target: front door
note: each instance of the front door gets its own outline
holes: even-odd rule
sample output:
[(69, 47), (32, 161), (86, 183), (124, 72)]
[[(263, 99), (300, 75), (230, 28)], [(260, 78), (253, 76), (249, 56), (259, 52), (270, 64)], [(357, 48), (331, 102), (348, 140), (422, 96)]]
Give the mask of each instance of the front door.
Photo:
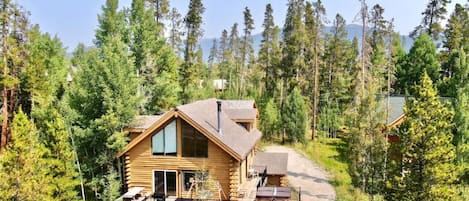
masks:
[(157, 170), (155, 171), (154, 172), (154, 192), (157, 196), (174, 197), (175, 197), (177, 192), (176, 187), (177, 178), (176, 171), (161, 170)]

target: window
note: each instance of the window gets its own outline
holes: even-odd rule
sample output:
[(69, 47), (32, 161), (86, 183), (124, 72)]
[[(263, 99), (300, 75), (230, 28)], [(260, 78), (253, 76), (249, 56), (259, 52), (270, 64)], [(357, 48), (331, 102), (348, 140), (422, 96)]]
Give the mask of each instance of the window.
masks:
[(162, 129), (157, 133), (152, 136), (152, 151), (153, 155), (159, 155), (176, 156), (177, 151), (176, 146), (176, 122), (174, 119), (172, 122), (168, 124)]
[(174, 171), (154, 171), (154, 193), (157, 195), (172, 196), (176, 196), (176, 172)]
[(237, 122), (237, 124), (243, 127), (247, 130), (250, 131), (250, 127), (251, 127), (249, 122)]
[(182, 125), (182, 156), (185, 157), (190, 157), (207, 158), (208, 156), (208, 140), (205, 136), (190, 125), (184, 121), (181, 121)]
[(208, 172), (206, 171), (182, 171), (182, 179), (183, 191), (189, 191), (194, 181), (195, 183), (196, 181), (197, 188), (201, 189), (202, 187), (203, 189), (203, 184), (208, 181)]
[(195, 177), (195, 172), (191, 171), (183, 171), (182, 174), (183, 175), (182, 177), (183, 183), (182, 181), (183, 187), (183, 191), (189, 191), (193, 181), (194, 181)]

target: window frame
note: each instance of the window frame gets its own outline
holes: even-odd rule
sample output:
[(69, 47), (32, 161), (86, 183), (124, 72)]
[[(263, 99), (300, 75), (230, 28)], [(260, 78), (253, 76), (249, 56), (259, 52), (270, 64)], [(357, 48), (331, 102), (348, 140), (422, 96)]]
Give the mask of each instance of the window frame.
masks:
[[(165, 170), (156, 169), (152, 170), (152, 193), (155, 193), (155, 173), (158, 172), (163, 172), (164, 179), (164, 193), (165, 197), (177, 197), (178, 195), (178, 176), (178, 172), (175, 170)], [(168, 189), (167, 176), (167, 172), (174, 173), (175, 175), (175, 181), (174, 179), (175, 185), (175, 195), (168, 195)]]
[[(190, 188), (190, 186), (187, 190), (185, 187), (185, 183), (184, 181), (185, 177), (185, 173), (188, 173), (193, 174), (194, 180), (198, 175), (199, 174), (204, 174), (198, 176), (202, 176), (205, 182), (209, 182), (209, 171), (207, 170), (182, 170), (180, 171), (181, 175), (181, 186), (182, 184), (181, 192), (188, 193)], [(196, 185), (200, 185), (197, 187), (200, 188), (202, 184), (201, 185), (200, 183)]]
[[(169, 123), (165, 124), (161, 129), (157, 130), (159, 132), (154, 132), (151, 137), (151, 152), (152, 156), (162, 156), (177, 157), (177, 150), (178, 145), (177, 140), (177, 131), (178, 125), (176, 119), (172, 119)], [(166, 128), (173, 123), (174, 123), (174, 148), (175, 148), (174, 152), (167, 152), (167, 143), (166, 141), (168, 137), (166, 135)], [(159, 135), (162, 134), (163, 152), (154, 152), (154, 140), (155, 136)]]
[[(195, 158), (208, 158), (209, 156), (209, 139), (198, 130), (191, 125), (187, 122), (183, 120), (181, 120), (181, 147), (182, 145), (181, 155), (182, 157)], [(190, 133), (185, 133), (185, 127), (192, 129)], [(191, 141), (194, 142), (189, 144), (184, 143), (186, 138), (190, 139), (186, 141)], [(202, 144), (198, 142), (204, 142), (204, 147), (196, 146)], [(190, 150), (190, 154), (186, 153), (187, 148), (188, 146)], [(200, 155), (198, 155), (198, 154), (203, 151), (204, 153)]]
[(196, 171), (190, 170), (183, 170), (182, 172), (181, 170), (182, 177), (181, 175), (182, 182), (181, 180), (182, 188), (182, 192), (189, 192), (190, 187), (187, 189), (186, 190), (185, 177), (186, 173), (191, 174), (193, 174), (194, 179), (195, 177)]

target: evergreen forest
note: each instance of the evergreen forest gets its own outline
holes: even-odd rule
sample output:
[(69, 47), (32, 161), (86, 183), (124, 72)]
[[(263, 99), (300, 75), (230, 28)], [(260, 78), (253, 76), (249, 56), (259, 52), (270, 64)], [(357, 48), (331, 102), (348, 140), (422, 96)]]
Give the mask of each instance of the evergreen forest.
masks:
[[(190, 0), (187, 13), (181, 13), (166, 0), (132, 0), (130, 7), (120, 8), (118, 0), (106, 0), (99, 13), (92, 48), (80, 43), (69, 56), (60, 38), (41, 31), (40, 26), (29, 21), (29, 12), (13, 0), (1, 0), (0, 5), (0, 97), (1, 101), (0, 166), (0, 200), (114, 200), (121, 195), (121, 169), (116, 154), (125, 147), (129, 140), (125, 127), (134, 122), (136, 116), (160, 114), (176, 106), (207, 98), (255, 100), (260, 114), (260, 127), (265, 143), (297, 144), (311, 146), (308, 142), (337, 137), (344, 145), (342, 152), (351, 181), (350, 189), (365, 194), (368, 200), (469, 200), (469, 4), (456, 4), (452, 13), (447, 11), (450, 0), (427, 0), (425, 9), (421, 11), (421, 22), (410, 35), (415, 40), (409, 51), (403, 48), (400, 34), (395, 29), (393, 19), (384, 18), (385, 8), (378, 4), (370, 5), (364, 0), (356, 0), (361, 6), (357, 16), (362, 27), (361, 36), (348, 40), (345, 20), (339, 13), (332, 19), (326, 19), (326, 10), (321, 0), (288, 0), (284, 24), (275, 24), (272, 5), (266, 4), (263, 21), (254, 21), (250, 8), (238, 11), (244, 15), (243, 21), (224, 28), (213, 42), (206, 60), (199, 41), (205, 37), (202, 27), (205, 8), (202, 0)], [(390, 127), (388, 120), (390, 105), (384, 101), (393, 96), (405, 96), (403, 123)], [(254, 27), (263, 27), (260, 47), (255, 47), (253, 36)], [(399, 142), (389, 142), (389, 136), (398, 136)]]

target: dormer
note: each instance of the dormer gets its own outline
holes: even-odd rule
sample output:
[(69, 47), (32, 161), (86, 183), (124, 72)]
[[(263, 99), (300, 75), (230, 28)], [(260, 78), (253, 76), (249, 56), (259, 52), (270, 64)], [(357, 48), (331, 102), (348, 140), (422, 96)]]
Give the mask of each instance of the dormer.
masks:
[(258, 111), (255, 102), (252, 100), (224, 100), (222, 104), (222, 107), (223, 113), (227, 115), (231, 120), (235, 122), (239, 125), (243, 127), (249, 132), (258, 127)]

